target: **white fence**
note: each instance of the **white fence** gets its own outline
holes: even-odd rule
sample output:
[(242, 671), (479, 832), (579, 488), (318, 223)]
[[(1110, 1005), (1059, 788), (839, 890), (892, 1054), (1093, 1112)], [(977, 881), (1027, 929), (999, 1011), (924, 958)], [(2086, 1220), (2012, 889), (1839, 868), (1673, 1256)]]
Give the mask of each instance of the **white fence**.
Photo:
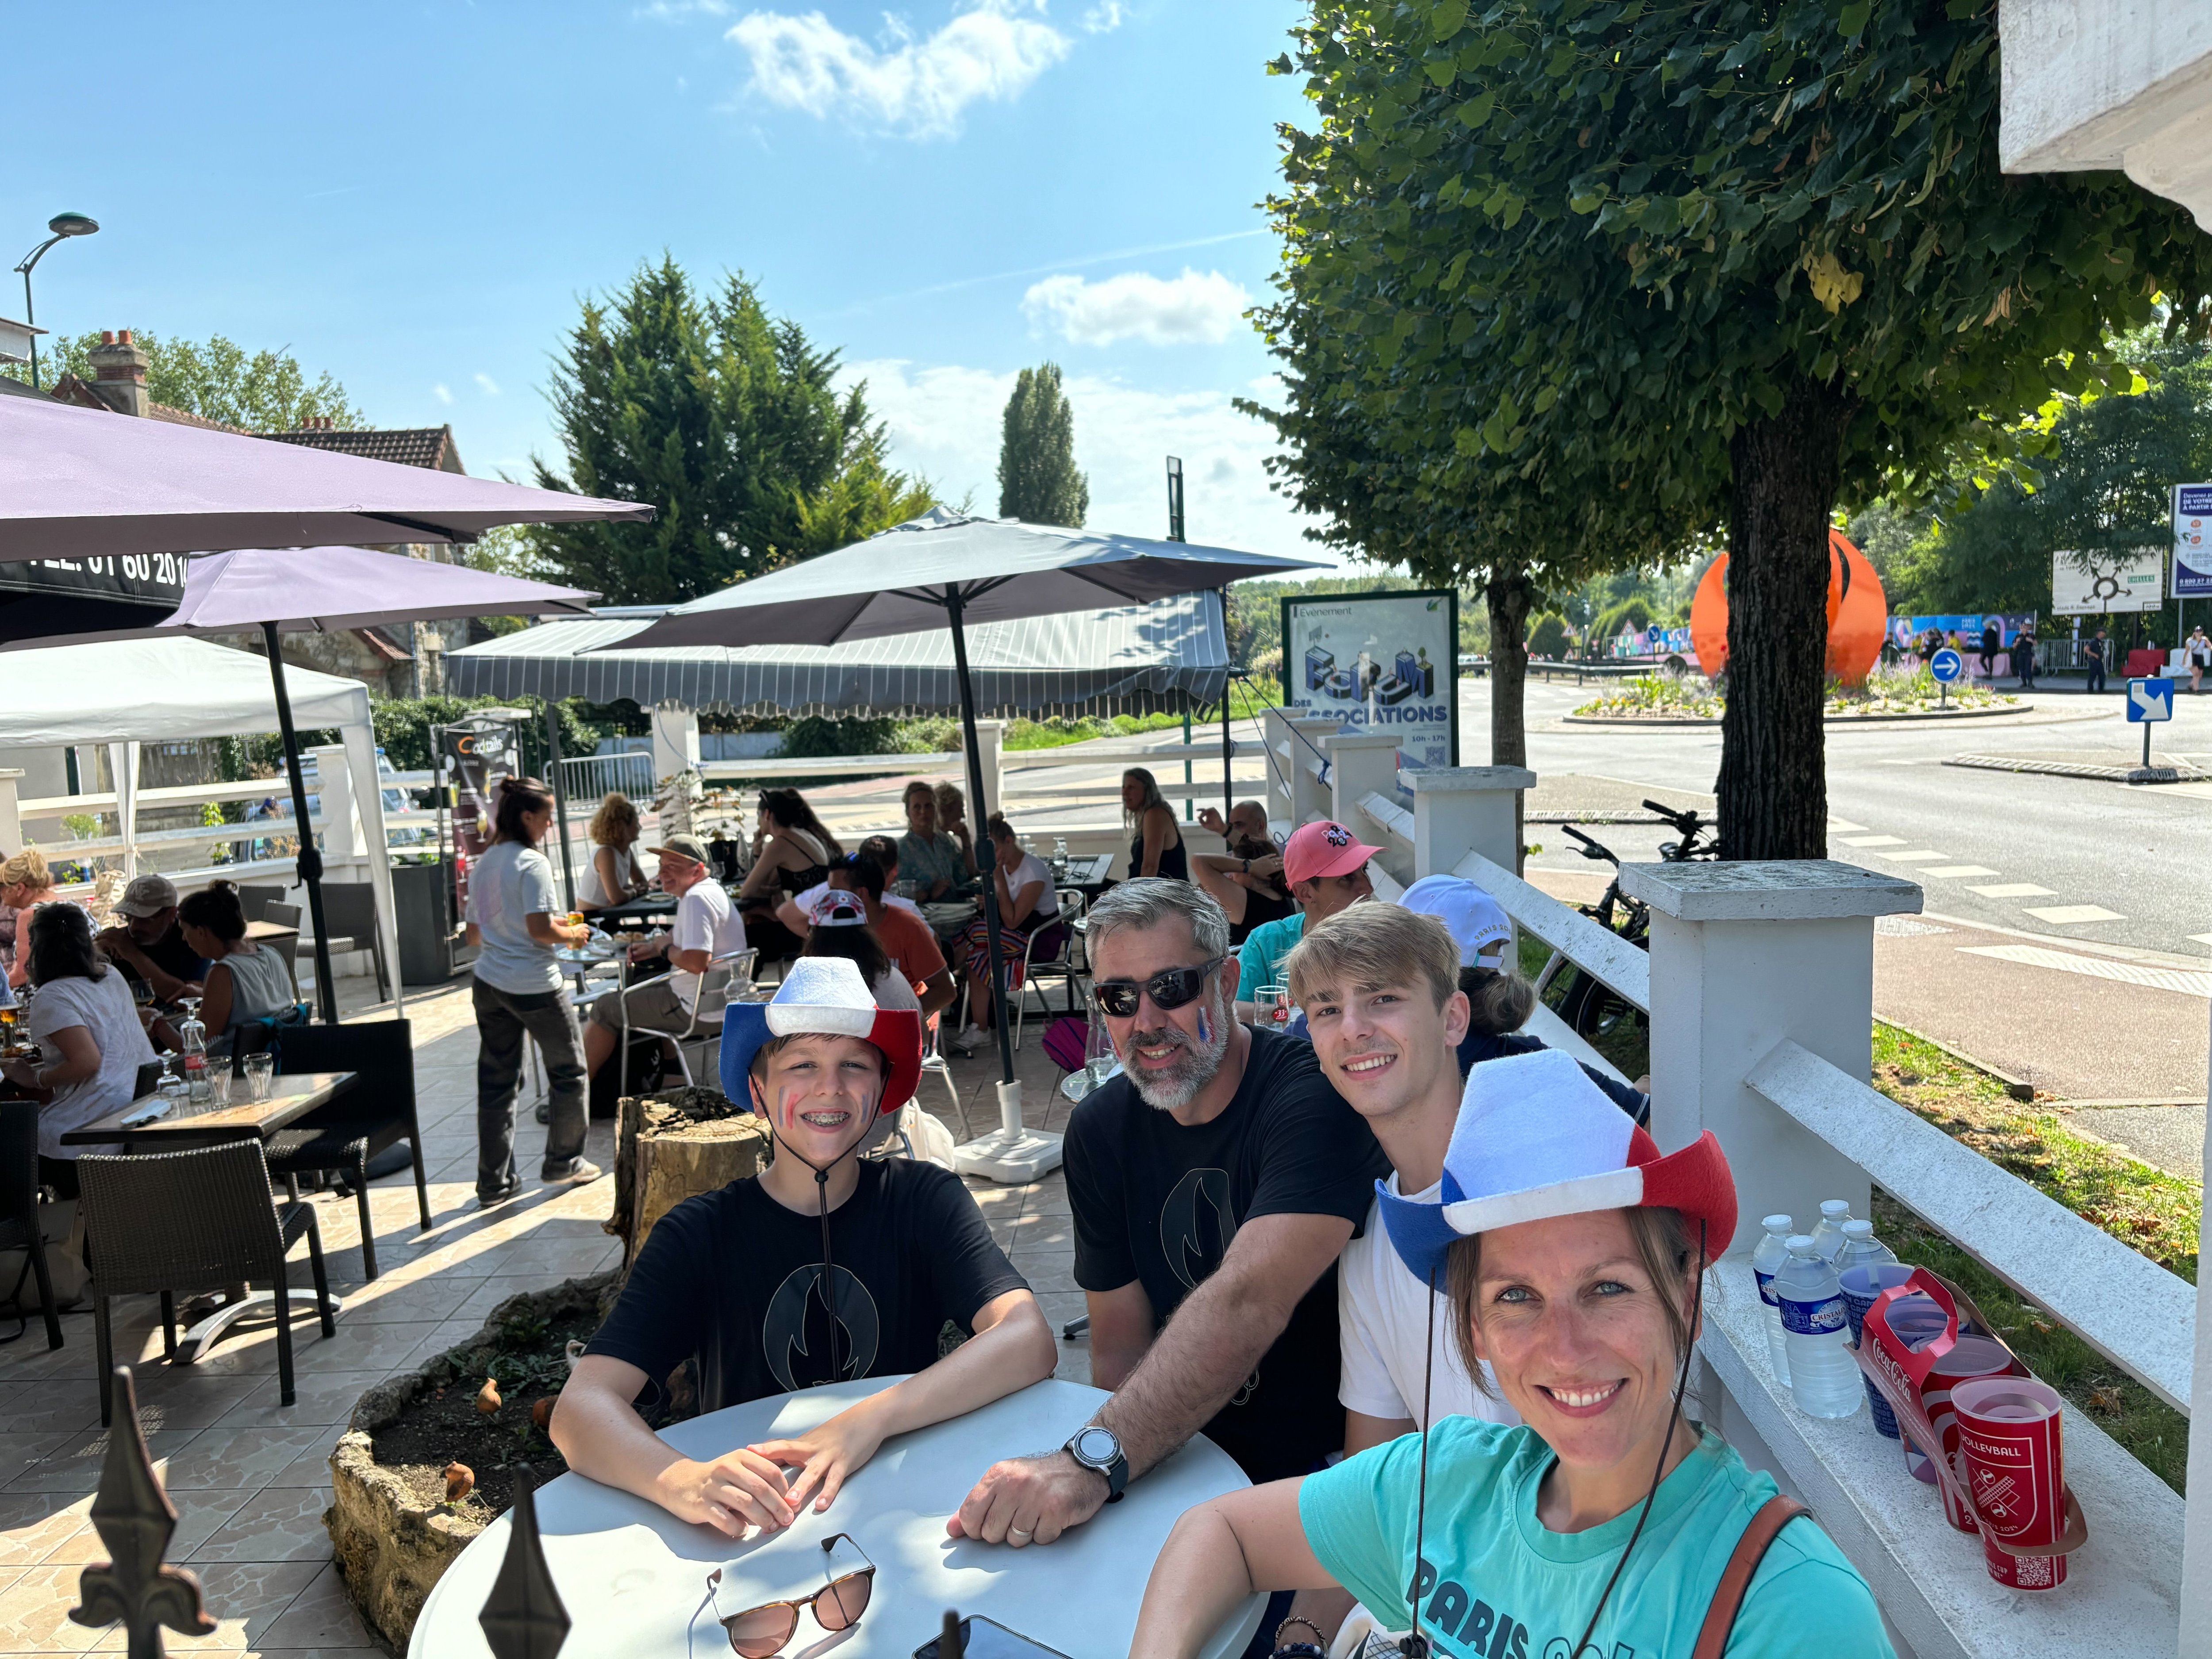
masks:
[[(1915, 884), (1838, 863), (1628, 865), (1622, 887), (1652, 915), (1648, 955), (1517, 877), (1517, 801), (1534, 775), (1507, 767), (1400, 771), (1389, 737), (1345, 736), (1271, 711), (1265, 729), (1278, 830), (1331, 816), (1382, 846), (1380, 890), (1437, 871), (1461, 874), (1488, 890), (1515, 921), (1650, 1016), (1655, 1138), (1672, 1149), (1712, 1128), (1729, 1155), (1745, 1218), (1779, 1211), (1809, 1219), (1823, 1198), (1845, 1197), (1862, 1215), (1875, 1183), (2160, 1397), (2186, 1413), (2212, 1357), (2200, 1334), (2200, 1292), (1870, 1088), (1874, 919), (1922, 908)], [(1837, 1424), (1804, 1417), (1773, 1376), (1747, 1259), (1759, 1231), (1746, 1222), (1730, 1255), (1708, 1275), (1698, 1389), (1705, 1419), (1803, 1501), (1871, 1582), (1901, 1649), (1917, 1656), (2212, 1655), (2212, 1539), (2193, 1533), (2184, 1571), (2185, 1502), (2085, 1416), (2066, 1410), (2067, 1472), (2092, 1528), (2063, 1590), (2040, 1596), (2002, 1590), (1986, 1576), (1978, 1542), (1950, 1528), (1932, 1492), (1905, 1474), (1898, 1443), (1877, 1437), (1864, 1413)], [(2191, 1433), (2192, 1473), (2212, 1483), (2212, 1431)], [(1588, 1054), (1555, 1019), (1540, 1035)]]

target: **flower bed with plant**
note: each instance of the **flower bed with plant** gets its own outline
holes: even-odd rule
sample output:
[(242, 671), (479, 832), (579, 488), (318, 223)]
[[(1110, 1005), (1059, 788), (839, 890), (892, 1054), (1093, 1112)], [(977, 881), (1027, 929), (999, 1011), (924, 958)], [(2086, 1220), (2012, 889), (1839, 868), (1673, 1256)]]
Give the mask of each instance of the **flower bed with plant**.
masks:
[[(1849, 685), (1832, 677), (1827, 683), (1824, 714), (1828, 718), (1875, 717), (1936, 714), (1948, 710), (1993, 709), (2019, 704), (2019, 698), (1965, 682), (1952, 685), (1946, 695), (1924, 664), (1875, 670), (1863, 684)], [(1589, 719), (1719, 720), (1724, 713), (1726, 699), (1720, 687), (1698, 675), (1656, 673), (1634, 677), (1573, 711), (1577, 717)]]

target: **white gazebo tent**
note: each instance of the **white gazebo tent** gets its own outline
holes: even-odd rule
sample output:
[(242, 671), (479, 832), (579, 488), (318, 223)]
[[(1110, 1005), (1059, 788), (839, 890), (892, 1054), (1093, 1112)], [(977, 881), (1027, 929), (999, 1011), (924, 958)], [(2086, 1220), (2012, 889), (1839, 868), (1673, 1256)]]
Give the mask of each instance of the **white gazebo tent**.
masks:
[[(110, 747), (126, 868), (134, 868), (138, 762), (141, 744), (272, 732), (279, 724), (268, 666), (258, 655), (189, 637), (125, 640), (0, 653), (0, 748), (55, 747), (105, 744)], [(288, 665), (287, 679), (295, 720), (301, 729), (337, 728), (345, 749), (355, 811), (367, 860), (384, 954), (396, 976), (399, 960), (396, 920), (368, 691), (361, 682)]]

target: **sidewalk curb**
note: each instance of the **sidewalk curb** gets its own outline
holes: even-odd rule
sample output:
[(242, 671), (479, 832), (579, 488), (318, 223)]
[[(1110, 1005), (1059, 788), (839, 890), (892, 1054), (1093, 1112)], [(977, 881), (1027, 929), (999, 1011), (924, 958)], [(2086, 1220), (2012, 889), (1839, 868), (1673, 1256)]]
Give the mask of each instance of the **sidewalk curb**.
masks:
[(2212, 781), (2212, 774), (2191, 765), (2134, 767), (2020, 758), (1968, 753), (1942, 760), (1942, 765), (1959, 768), (2134, 783), (2166, 783)]
[(2037, 1098), (2034, 1086), (1929, 1035), (1877, 1016), (1875, 1022), (1934, 1048), (1953, 1059), (1998, 1081), (2011, 1098), (2021, 1103), (2033, 1104)]
[[(2024, 715), (2035, 712), (2031, 704), (1987, 708), (1960, 708), (1949, 711), (1867, 714), (1823, 714), (1823, 726), (1844, 727), (1866, 725), (1920, 722), (1941, 722)], [(1720, 727), (1723, 722), (1718, 718), (1590, 716), (1571, 714), (1559, 717), (1562, 725), (1626, 727)]]

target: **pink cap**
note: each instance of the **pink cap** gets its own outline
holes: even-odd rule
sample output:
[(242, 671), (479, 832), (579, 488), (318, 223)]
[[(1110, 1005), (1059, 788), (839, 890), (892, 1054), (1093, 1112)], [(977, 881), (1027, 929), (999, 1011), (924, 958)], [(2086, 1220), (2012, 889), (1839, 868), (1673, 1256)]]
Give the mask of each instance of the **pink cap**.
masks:
[(1363, 866), (1382, 849), (1359, 842), (1344, 824), (1325, 820), (1306, 824), (1291, 835), (1283, 850), (1285, 879), (1294, 888), (1306, 881), (1349, 874)]

